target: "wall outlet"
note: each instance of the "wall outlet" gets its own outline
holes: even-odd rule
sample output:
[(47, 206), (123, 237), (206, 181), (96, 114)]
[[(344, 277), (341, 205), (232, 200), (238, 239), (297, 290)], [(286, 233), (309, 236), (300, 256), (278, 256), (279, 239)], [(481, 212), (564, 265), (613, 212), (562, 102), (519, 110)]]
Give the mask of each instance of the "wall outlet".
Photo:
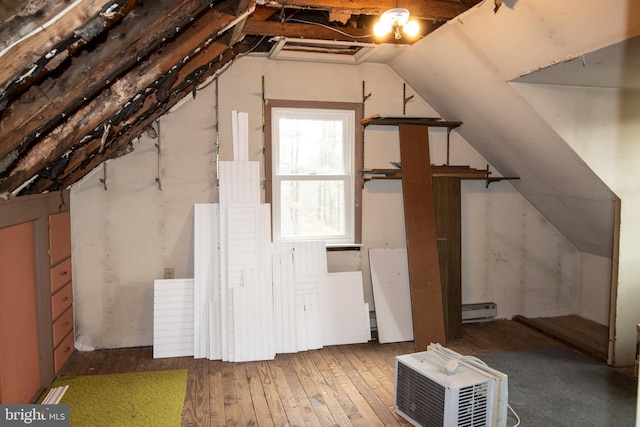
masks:
[(174, 269), (172, 268), (165, 268), (164, 271), (164, 279), (173, 279), (174, 277)]

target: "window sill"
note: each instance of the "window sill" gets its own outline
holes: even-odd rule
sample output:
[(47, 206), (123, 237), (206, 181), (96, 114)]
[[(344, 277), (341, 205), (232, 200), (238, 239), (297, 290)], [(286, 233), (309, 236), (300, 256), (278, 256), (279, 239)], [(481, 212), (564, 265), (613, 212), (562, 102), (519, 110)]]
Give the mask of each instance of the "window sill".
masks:
[(349, 251), (351, 250), (360, 251), (361, 249), (364, 245), (359, 243), (329, 243), (326, 245), (327, 251)]

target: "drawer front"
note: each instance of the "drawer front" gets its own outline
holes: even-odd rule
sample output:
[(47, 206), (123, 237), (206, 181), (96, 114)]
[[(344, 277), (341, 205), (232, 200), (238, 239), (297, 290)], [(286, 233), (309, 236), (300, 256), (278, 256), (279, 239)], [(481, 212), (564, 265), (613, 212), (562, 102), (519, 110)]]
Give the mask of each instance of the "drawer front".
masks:
[(61, 263), (51, 268), (50, 270), (51, 292), (53, 293), (67, 283), (72, 280), (72, 270), (71, 257)]
[(72, 330), (63, 340), (60, 344), (54, 351), (54, 364), (55, 374), (57, 374), (64, 364), (74, 351), (74, 334)]
[(68, 211), (58, 213), (49, 215), (50, 258), (50, 264), (54, 264), (71, 254), (71, 243), (70, 220), (70, 212)]
[(51, 301), (52, 307), (52, 320), (56, 319), (72, 304), (73, 300), (72, 283), (68, 283), (64, 287), (54, 294), (53, 293)]
[(73, 329), (73, 308), (71, 307), (62, 314), (53, 324), (53, 341), (54, 347), (58, 346), (58, 345), (70, 330)]

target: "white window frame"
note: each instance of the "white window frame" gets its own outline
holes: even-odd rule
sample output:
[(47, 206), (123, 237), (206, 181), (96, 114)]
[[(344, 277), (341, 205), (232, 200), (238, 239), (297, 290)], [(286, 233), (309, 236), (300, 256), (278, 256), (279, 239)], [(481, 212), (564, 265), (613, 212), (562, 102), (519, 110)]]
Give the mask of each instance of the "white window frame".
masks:
[[(266, 200), (271, 203), (272, 209), (273, 241), (310, 240), (325, 240), (329, 246), (355, 244), (360, 241), (360, 216), (361, 184), (361, 150), (359, 145), (361, 141), (361, 109), (358, 104), (317, 103), (310, 102), (279, 101), (267, 101), (267, 108), (265, 116), (265, 135), (267, 140), (266, 149)], [(345, 124), (343, 128), (344, 154), (344, 175), (287, 175), (278, 173), (277, 167), (279, 163), (278, 154), (278, 119), (282, 117), (321, 118), (341, 119)], [(345, 208), (345, 233), (340, 235), (286, 236), (281, 236), (280, 221), (280, 184), (289, 180), (311, 181), (332, 180), (342, 180), (345, 184), (344, 204)]]

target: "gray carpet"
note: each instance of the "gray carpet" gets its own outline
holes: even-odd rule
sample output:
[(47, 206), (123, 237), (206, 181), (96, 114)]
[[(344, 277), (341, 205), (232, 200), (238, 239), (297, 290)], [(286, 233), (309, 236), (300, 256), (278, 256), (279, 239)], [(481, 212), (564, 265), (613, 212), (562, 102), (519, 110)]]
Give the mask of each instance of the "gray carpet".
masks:
[[(544, 349), (486, 354), (477, 356), (491, 367), (508, 375), (509, 403), (521, 418), (521, 427), (608, 427), (635, 426), (636, 397), (636, 380), (590, 358), (565, 347), (553, 347)], [(507, 426), (513, 426), (516, 422), (510, 411)]]

